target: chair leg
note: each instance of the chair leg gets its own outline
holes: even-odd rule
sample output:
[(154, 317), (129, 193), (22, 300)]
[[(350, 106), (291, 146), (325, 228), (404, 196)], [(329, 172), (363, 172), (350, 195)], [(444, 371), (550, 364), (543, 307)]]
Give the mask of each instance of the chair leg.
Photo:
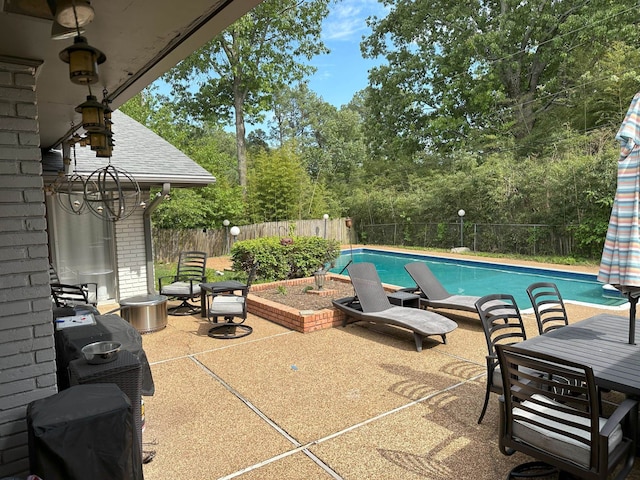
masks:
[(477, 422), (479, 424), (481, 423), (485, 414), (487, 409), (491, 391), (490, 392), (490, 387), (488, 383), (487, 384), (486, 393), (485, 395), (484, 404), (479, 418)]
[(419, 333), (414, 332), (414, 339), (416, 347), (417, 352), (421, 352), (423, 347), (423, 339), (422, 335), (418, 334)]

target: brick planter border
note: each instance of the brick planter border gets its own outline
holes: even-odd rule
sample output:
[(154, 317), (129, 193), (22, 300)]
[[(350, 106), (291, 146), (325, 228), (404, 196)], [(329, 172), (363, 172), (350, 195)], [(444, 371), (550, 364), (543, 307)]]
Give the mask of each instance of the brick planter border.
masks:
[[(298, 309), (256, 296), (250, 293), (247, 298), (248, 312), (301, 333), (305, 333), (337, 326), (341, 326), (346, 316), (343, 312), (332, 307), (303, 314)], [(272, 288), (279, 285), (288, 286), (314, 285), (314, 278), (300, 278), (291, 280), (252, 285), (251, 290), (255, 292)], [(328, 274), (327, 279), (349, 283), (349, 279), (339, 276)]]

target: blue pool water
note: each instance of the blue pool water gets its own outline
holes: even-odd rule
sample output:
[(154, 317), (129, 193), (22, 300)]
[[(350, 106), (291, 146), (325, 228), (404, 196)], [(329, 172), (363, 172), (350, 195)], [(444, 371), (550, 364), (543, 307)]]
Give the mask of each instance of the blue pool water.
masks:
[[(354, 263), (367, 262), (374, 263), (382, 282), (403, 287), (414, 287), (415, 283), (404, 269), (404, 265), (413, 261), (424, 261), (447, 290), (452, 294), (481, 296), (493, 293), (507, 293), (514, 296), (519, 307), (524, 310), (532, 307), (525, 289), (534, 282), (552, 282), (556, 284), (564, 300), (568, 300), (613, 307), (621, 305), (626, 302), (626, 298), (613, 294), (604, 295), (601, 282), (597, 282), (595, 275), (519, 266), (493, 264), (488, 262), (442, 258), (433, 256), (398, 252), (387, 252), (365, 249), (344, 250), (331, 271), (339, 274), (351, 259)], [(348, 275), (346, 268), (342, 274)]]

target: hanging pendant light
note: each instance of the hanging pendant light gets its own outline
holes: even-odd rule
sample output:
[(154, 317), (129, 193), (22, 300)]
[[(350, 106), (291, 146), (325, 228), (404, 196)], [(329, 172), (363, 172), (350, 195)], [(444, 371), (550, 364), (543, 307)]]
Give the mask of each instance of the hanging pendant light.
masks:
[(75, 28), (82, 27), (88, 24), (94, 19), (95, 13), (94, 9), (87, 0), (48, 0), (54, 15), (54, 19), (59, 25), (70, 28)]
[(90, 174), (85, 185), (84, 197), (91, 212), (97, 216), (114, 222), (128, 217), (139, 207), (141, 198), (140, 188), (135, 178), (124, 170), (119, 170), (110, 164), (105, 167), (99, 169)]
[(89, 137), (89, 142), (91, 150), (96, 151), (102, 151), (107, 149), (109, 145), (108, 137), (106, 129), (101, 131), (93, 131), (88, 133)]
[(104, 105), (100, 102), (98, 102), (96, 97), (92, 95), (88, 95), (86, 101), (76, 107), (75, 111), (82, 114), (82, 127), (88, 132), (103, 132), (105, 128)]
[(61, 51), (59, 55), (60, 59), (69, 65), (69, 72), (70, 80), (74, 83), (84, 85), (94, 84), (98, 82), (99, 78), (98, 73), (98, 65), (103, 63), (106, 59), (106, 55), (99, 50), (89, 45), (85, 37), (79, 35), (74, 38), (74, 44)]
[(112, 156), (114, 144), (113, 139), (112, 133), (107, 131), (105, 134), (106, 142), (106, 146), (100, 149), (96, 149), (96, 157), (107, 158)]

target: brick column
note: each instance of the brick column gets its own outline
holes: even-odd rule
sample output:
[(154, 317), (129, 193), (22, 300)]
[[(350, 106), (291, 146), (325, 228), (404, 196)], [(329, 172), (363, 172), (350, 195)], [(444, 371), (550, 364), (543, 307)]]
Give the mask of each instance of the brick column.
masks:
[(36, 71), (41, 62), (0, 57), (0, 477), (25, 474), (28, 470), (26, 407), (30, 402), (56, 393), (55, 359), (50, 294), (48, 282), (48, 243), (46, 226), (36, 92)]
[(143, 218), (144, 209), (138, 207), (129, 217), (115, 222), (116, 254), (119, 300), (133, 296), (147, 294), (147, 272)]

